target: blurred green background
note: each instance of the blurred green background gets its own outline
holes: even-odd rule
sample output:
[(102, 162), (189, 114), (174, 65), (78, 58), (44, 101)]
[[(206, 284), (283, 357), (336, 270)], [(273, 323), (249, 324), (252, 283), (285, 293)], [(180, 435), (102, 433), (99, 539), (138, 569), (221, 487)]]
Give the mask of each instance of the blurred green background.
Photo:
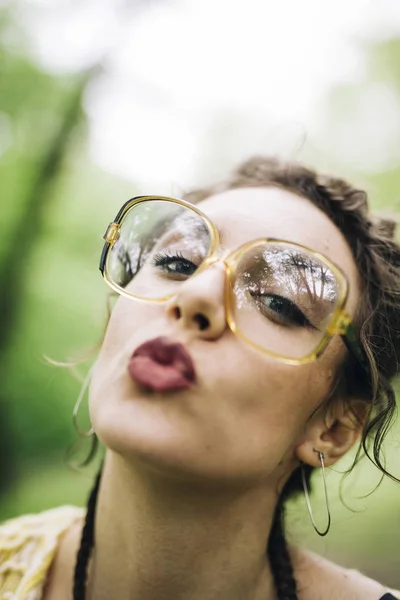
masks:
[[(97, 94), (105, 94), (115, 68), (116, 45), (94, 42), (98, 52), (72, 64), (48, 64), (37, 47), (44, 30), (36, 25), (51, 14), (50, 29), (67, 14), (80, 10), (76, 2), (40, 3), (1, 2), (0, 7), (0, 385), (0, 519), (68, 503), (84, 505), (97, 464), (78, 474), (65, 464), (65, 451), (76, 440), (70, 416), (90, 359), (73, 371), (50, 364), (45, 357), (64, 362), (87, 355), (100, 339), (106, 319), (107, 290), (97, 269), (104, 229), (124, 201), (138, 193), (172, 193), (177, 185), (185, 187), (223, 176), (234, 163), (254, 152), (282, 150), (282, 144), (270, 141), (276, 131), (274, 115), (255, 111), (250, 97), (248, 108), (227, 103), (205, 109), (191, 107), (189, 98), (177, 100), (160, 92), (150, 97), (147, 87), (141, 100), (148, 111), (164, 101), (158, 119), (175, 119), (180, 110), (188, 130), (196, 125), (190, 138), (200, 149), (175, 151), (178, 167), (169, 180), (155, 176), (165, 168), (153, 145), (154, 160), (144, 176), (133, 155), (141, 143), (144, 155), (152, 157), (152, 151), (139, 138), (140, 128), (137, 122), (138, 139), (130, 137), (124, 148), (132, 147), (131, 171), (110, 167), (93, 151), (99, 131), (106, 127), (92, 106)], [(307, 118), (280, 116), (278, 131), (284, 130), (284, 153), (343, 176), (368, 189), (374, 210), (400, 213), (400, 34), (388, 24), (386, 34), (371, 39), (356, 30), (350, 42), (358, 48), (352, 76), (334, 77), (315, 91), (315, 112)], [(378, 483), (379, 473), (365, 460), (344, 484), (345, 505), (339, 500), (339, 475), (331, 471), (328, 481), (333, 517), (332, 533), (320, 541), (313, 531), (302, 499), (290, 506), (288, 526), (292, 539), (342, 563), (361, 570), (393, 587), (400, 587), (400, 485), (386, 480), (372, 495), (365, 497)], [(134, 17), (158, 24), (160, 2), (119, 5), (119, 20)], [(105, 97), (106, 111), (113, 113), (115, 94), (125, 94), (134, 118), (140, 85), (131, 87), (136, 74), (126, 74), (126, 86)], [(387, 440), (388, 468), (400, 478), (399, 423)], [(58, 46), (56, 27), (53, 42), (55, 51), (73, 55), (76, 31), (72, 29), (70, 39), (61, 38)], [(323, 523), (322, 480), (315, 478), (313, 499), (318, 519)], [(177, 142), (172, 136), (166, 141), (172, 151), (181, 138), (177, 127)], [(153, 129), (148, 125), (150, 138), (157, 141), (157, 119)], [(174, 65), (182, 70), (182, 84), (185, 88), (185, 65)], [(324, 23), (324, 14), (311, 13), (312, 17)], [(185, 5), (174, 4), (177, 17)], [(259, 68), (254, 67), (254, 80), (260, 80)], [(122, 163), (129, 163), (125, 150)], [(346, 468), (349, 458), (337, 470)], [(287, 141), (287, 121), (291, 124)], [(290, 71), (282, 76), (290, 80)]]

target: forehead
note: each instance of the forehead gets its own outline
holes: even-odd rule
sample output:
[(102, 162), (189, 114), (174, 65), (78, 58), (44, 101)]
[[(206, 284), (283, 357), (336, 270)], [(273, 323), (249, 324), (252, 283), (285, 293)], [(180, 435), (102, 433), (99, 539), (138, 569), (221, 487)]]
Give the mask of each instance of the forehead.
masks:
[(212, 196), (199, 203), (199, 207), (215, 224), (222, 231), (224, 247), (233, 249), (251, 240), (266, 237), (272, 237), (305, 245), (326, 256), (344, 272), (350, 284), (350, 304), (354, 304), (358, 285), (358, 272), (350, 249), (345, 238), (337, 227), (324, 212), (307, 199), (280, 188), (269, 187), (249, 188), (229, 190)]

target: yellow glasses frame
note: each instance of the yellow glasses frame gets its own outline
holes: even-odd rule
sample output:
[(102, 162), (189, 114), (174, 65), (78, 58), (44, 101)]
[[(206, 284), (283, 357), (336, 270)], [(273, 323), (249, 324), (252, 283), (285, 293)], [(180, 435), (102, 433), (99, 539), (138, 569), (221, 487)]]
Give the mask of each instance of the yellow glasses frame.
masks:
[[(225, 306), (227, 322), (232, 332), (254, 348), (285, 363), (296, 365), (312, 362), (320, 356), (333, 336), (340, 335), (348, 348), (364, 368), (369, 368), (350, 317), (344, 308), (348, 297), (349, 285), (346, 277), (339, 268), (323, 255), (306, 246), (288, 241), (274, 238), (263, 238), (247, 242), (223, 258), (219, 255), (220, 241), (218, 230), (214, 223), (200, 210), (195, 206), (186, 201), (163, 196), (139, 196), (128, 200), (122, 207), (113, 221), (109, 225), (103, 237), (105, 242), (101, 256), (99, 268), (105, 280), (110, 287), (119, 294), (129, 298), (152, 303), (161, 303), (171, 299), (175, 293), (156, 299), (150, 299), (133, 295), (117, 284), (109, 277), (107, 269), (107, 257), (110, 250), (119, 238), (121, 224), (128, 211), (136, 205), (144, 202), (161, 201), (170, 202), (192, 210), (205, 222), (210, 235), (210, 248), (205, 258), (196, 271), (195, 276), (201, 273), (208, 267), (219, 262), (224, 264), (227, 280), (225, 288)], [(262, 244), (268, 244), (269, 242), (289, 244), (312, 254), (327, 265), (335, 275), (339, 286), (339, 293), (338, 304), (330, 320), (326, 333), (314, 351), (301, 358), (290, 358), (266, 349), (258, 345), (246, 336), (237, 328), (234, 317), (233, 301), (234, 295), (233, 288), (235, 280), (236, 267), (245, 253)]]

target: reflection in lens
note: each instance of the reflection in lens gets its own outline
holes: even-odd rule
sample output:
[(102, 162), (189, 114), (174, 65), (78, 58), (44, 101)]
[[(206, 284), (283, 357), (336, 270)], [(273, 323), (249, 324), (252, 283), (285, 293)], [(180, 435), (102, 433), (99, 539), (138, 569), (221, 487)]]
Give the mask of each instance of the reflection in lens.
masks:
[(295, 245), (277, 242), (257, 246), (243, 255), (237, 267), (234, 289), (235, 299), (235, 311), (234, 318), (240, 331), (255, 344), (273, 352), (291, 358), (301, 358), (313, 352), (323, 338), (339, 300), (339, 287), (337, 279), (330, 266), (317, 256)]
[(161, 200), (152, 200), (138, 203), (129, 210), (121, 223), (119, 238), (108, 254), (106, 267), (108, 277), (118, 286), (127, 289), (132, 295), (150, 299), (162, 298), (174, 292), (177, 282), (193, 274), (209, 252), (210, 244), (210, 234), (206, 222), (194, 211), (171, 201)]

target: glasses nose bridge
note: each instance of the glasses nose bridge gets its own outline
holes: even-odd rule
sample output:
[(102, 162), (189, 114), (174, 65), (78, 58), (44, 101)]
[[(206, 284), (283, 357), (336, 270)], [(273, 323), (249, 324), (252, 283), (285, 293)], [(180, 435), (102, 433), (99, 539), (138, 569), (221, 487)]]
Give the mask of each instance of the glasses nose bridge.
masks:
[(230, 270), (230, 266), (228, 260), (227, 260), (231, 253), (229, 250), (225, 249), (225, 250), (220, 247), (209, 257), (204, 261), (203, 265), (203, 269), (205, 269), (216, 264), (221, 263), (224, 267), (225, 272), (228, 273)]

